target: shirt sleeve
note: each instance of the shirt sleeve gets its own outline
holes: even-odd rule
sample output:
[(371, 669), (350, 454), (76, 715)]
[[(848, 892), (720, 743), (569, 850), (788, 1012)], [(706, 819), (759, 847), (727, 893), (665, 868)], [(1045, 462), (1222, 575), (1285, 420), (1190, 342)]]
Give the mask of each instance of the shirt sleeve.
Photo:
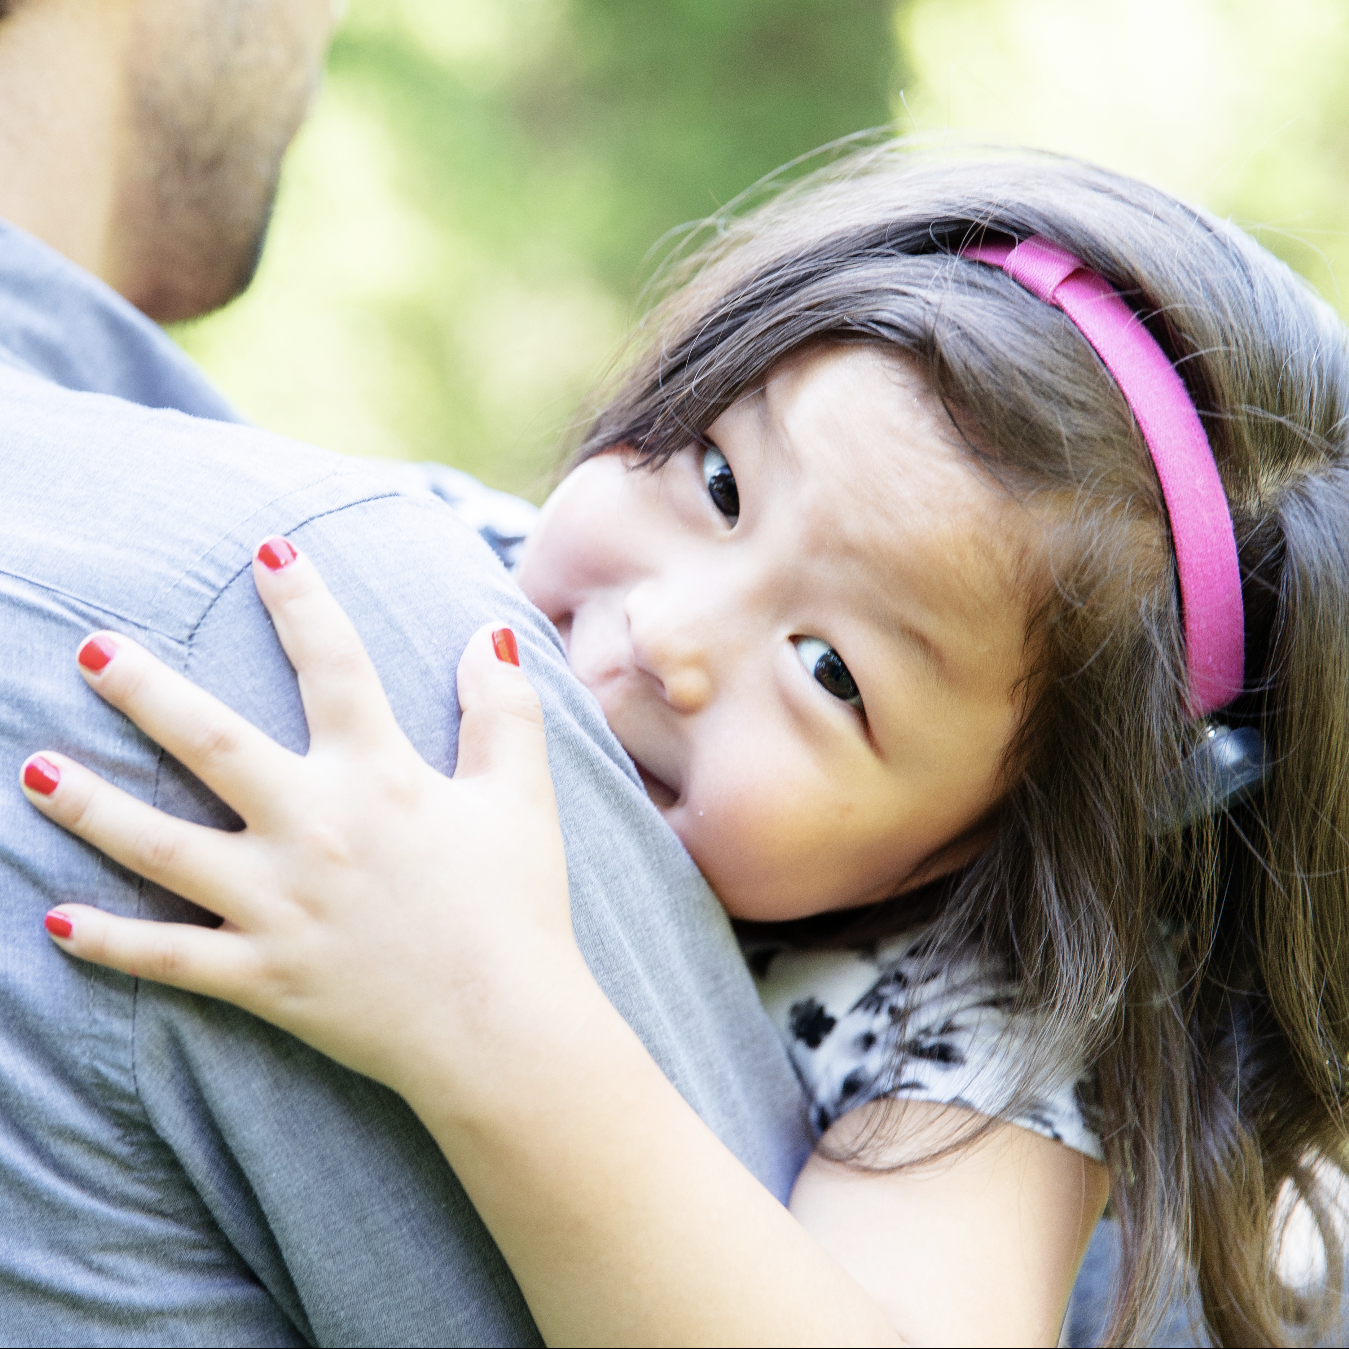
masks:
[(1016, 986), (972, 950), (937, 964), (930, 959), (929, 925), (885, 941), (873, 952), (763, 948), (749, 953), (761, 998), (808, 1095), (812, 1125), (818, 1137), (846, 1112), (880, 1098), (919, 1100), (962, 1106), (992, 1117), (1001, 1117), (1101, 1161), (1103, 1154), (1092, 1107), (1092, 1077), (1084, 1064), (1069, 1061), (1036, 1082), (1029, 1093), (1018, 1080), (1023, 1054), (1038, 1029), (1033, 1015), (1015, 1009)]
[(515, 570), (524, 543), (538, 518), (539, 508), (523, 498), (488, 487), (469, 473), (435, 462), (372, 461), (379, 473), (404, 491), (429, 493), (450, 507), (456, 515), (485, 541), (509, 572)]

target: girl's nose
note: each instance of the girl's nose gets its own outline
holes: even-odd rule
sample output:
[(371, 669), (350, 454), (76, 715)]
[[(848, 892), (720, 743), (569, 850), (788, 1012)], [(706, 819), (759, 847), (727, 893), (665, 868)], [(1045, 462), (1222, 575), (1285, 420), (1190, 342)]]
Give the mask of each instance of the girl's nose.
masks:
[(660, 685), (667, 703), (679, 713), (694, 713), (707, 706), (713, 694), (714, 618), (702, 605), (678, 604), (669, 591), (648, 582), (631, 590), (624, 603), (636, 666)]

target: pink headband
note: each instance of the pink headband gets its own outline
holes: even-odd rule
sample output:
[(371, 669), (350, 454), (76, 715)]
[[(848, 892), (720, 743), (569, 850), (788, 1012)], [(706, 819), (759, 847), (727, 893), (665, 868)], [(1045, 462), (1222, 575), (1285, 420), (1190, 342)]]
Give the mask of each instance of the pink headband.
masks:
[(1241, 691), (1244, 659), (1244, 620), (1236, 542), (1230, 511), (1208, 440), (1186, 388), (1169, 360), (1141, 321), (1108, 282), (1073, 255), (1040, 237), (1015, 244), (987, 243), (962, 250), (961, 257), (1000, 268), (1045, 303), (1061, 309), (1089, 341), (1121, 389), (1141, 430), (1159, 477), (1173, 537), (1186, 642), (1191, 712), (1200, 717), (1231, 702)]

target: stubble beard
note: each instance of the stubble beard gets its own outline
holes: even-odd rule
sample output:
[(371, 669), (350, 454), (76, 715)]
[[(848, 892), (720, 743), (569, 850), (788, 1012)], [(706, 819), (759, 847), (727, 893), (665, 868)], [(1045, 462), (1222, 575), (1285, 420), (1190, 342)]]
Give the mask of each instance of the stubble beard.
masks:
[(282, 159), (312, 100), (322, 54), (322, 46), (287, 28), (274, 0), (176, 0), (171, 20), (147, 29), (135, 49), (131, 74), (131, 132), (120, 214), (124, 240), (117, 263), (119, 289), (148, 316), (164, 323), (195, 317), (222, 306), (249, 286), (260, 262), (278, 186)]

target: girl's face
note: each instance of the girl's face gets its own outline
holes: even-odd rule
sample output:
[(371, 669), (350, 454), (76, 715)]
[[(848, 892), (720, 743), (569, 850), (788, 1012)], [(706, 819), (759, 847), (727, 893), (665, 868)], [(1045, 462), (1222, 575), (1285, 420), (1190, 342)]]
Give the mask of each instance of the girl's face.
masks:
[(528, 596), (559, 626), (573, 670), (594, 694), (656, 803), (733, 917), (780, 920), (871, 902), (919, 885), (967, 861), (983, 846), (988, 815), (1005, 788), (1000, 766), (1022, 711), (1017, 690), (1028, 614), (1022, 561), (1034, 552), (1033, 522), (942, 433), (941, 410), (915, 371), (868, 348), (835, 346), (789, 361), (712, 425), (705, 445), (690, 445), (657, 471), (634, 469), (622, 448), (587, 461), (570, 474), (547, 503), (517, 573)]

